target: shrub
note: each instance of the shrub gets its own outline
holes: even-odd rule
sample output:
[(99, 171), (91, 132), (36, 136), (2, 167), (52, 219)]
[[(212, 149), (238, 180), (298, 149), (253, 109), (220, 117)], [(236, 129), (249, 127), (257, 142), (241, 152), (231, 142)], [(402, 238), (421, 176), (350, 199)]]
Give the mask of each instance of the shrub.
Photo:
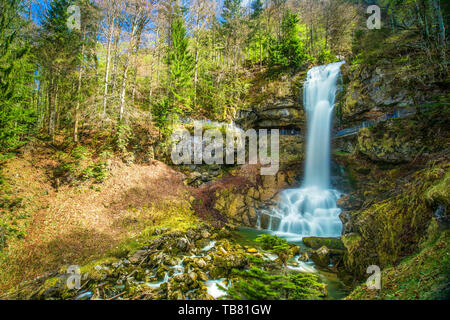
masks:
[(242, 300), (271, 300), (275, 299), (288, 300), (308, 300), (319, 299), (325, 295), (325, 286), (318, 281), (318, 276), (314, 274), (306, 273), (290, 274), (286, 276), (282, 275), (270, 275), (264, 270), (254, 267), (249, 270), (241, 271), (234, 269), (232, 273), (239, 277), (239, 280), (235, 280), (230, 287), (226, 289), (228, 296), (233, 299)]

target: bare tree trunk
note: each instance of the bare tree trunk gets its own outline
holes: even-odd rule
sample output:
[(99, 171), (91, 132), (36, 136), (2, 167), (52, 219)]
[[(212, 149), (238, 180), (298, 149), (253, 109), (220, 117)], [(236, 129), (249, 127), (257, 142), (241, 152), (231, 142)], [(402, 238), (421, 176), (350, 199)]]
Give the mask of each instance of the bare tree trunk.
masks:
[(156, 88), (159, 88), (160, 82), (160, 66), (161, 62), (160, 47), (158, 47), (158, 51), (157, 68), (157, 75)]
[(262, 53), (262, 41), (260, 36), (259, 41), (260, 57), (260, 67), (262, 67), (263, 60)]
[(59, 109), (58, 98), (59, 88), (57, 83), (56, 88), (54, 103), (54, 112), (53, 131), (53, 135), (56, 135), (56, 131), (58, 130), (59, 126), (59, 116), (60, 114)]
[(445, 45), (446, 33), (445, 27), (441, 10), (439, 0), (434, 0), (433, 3), (437, 18), (439, 27), (439, 39), (440, 45), (444, 46)]
[(128, 68), (128, 64), (131, 48), (127, 51), (127, 54), (124, 66), (123, 73), (121, 90), (120, 99), (120, 109), (119, 120), (122, 121), (123, 117), (125, 101), (126, 87), (127, 76)]
[[(79, 112), (81, 99), (81, 95), (80, 95), (82, 79), (83, 67), (83, 61), (81, 61), (79, 73), (78, 77), (77, 90), (77, 100), (75, 109), (74, 120), (73, 136), (73, 140), (76, 144), (78, 141), (78, 132), (79, 116)], [(85, 47), (83, 42), (81, 50), (81, 60), (82, 58), (83, 60)]]
[(119, 120), (122, 121), (124, 112), (125, 102), (126, 89), (127, 75), (129, 67), (129, 62), (131, 53), (133, 50), (133, 46), (136, 33), (137, 23), (137, 18), (135, 18), (132, 25), (131, 35), (129, 44), (129, 48), (128, 48), (124, 65), (123, 73), (121, 90), (120, 99), (120, 109)]
[[(149, 90), (149, 102), (151, 102), (153, 94), (153, 80), (154, 64), (152, 59), (151, 61), (150, 69), (150, 73)], [(153, 56), (152, 57), (153, 59)]]
[(139, 27), (137, 33), (136, 41), (136, 45), (134, 59), (134, 75), (132, 93), (132, 103), (134, 103), (136, 89), (137, 81), (137, 77), (138, 65), (137, 67), (138, 60), (139, 48), (141, 37), (142, 31), (144, 27), (145, 23), (145, 19), (140, 22)]
[(446, 32), (442, 14), (440, 6), (440, 1), (438, 0), (433, 0), (433, 5), (438, 24), (438, 41), (441, 57), (441, 62), (444, 68), (446, 68), (447, 64), (446, 55)]
[(118, 26), (119, 30), (116, 32), (114, 42), (115, 40), (114, 47), (114, 59), (112, 73), (112, 78), (113, 76), (112, 82), (112, 86), (111, 93), (114, 93), (115, 90), (117, 85), (117, 74), (119, 55), (119, 46), (122, 29), (122, 27), (120, 21)]
[(48, 134), (51, 135), (52, 135), (52, 131), (53, 107), (53, 101), (52, 97), (54, 89), (53, 86), (53, 79), (52, 75), (50, 79), (51, 79), (47, 89), (47, 94), (48, 114)]
[(107, 117), (106, 116), (106, 109), (108, 93), (109, 70), (110, 69), (111, 57), (111, 50), (113, 34), (114, 30), (113, 31), (114, 26), (113, 22), (110, 27), (111, 28), (109, 31), (107, 42), (106, 70), (105, 71), (104, 85), (103, 106), (103, 118)]
[[(55, 135), (56, 115), (57, 102), (58, 88), (57, 84), (55, 85), (54, 86), (54, 81), (52, 78), (51, 92), (49, 96), (50, 109), (49, 126), (49, 134), (50, 132), (52, 142), (54, 142)], [(52, 94), (54, 94), (53, 98)]]

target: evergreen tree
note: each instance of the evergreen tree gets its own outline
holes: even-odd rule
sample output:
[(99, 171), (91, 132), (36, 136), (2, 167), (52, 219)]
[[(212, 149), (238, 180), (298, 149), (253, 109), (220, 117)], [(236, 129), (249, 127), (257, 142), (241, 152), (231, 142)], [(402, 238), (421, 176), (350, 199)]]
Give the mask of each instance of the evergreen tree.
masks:
[(251, 17), (254, 19), (259, 17), (261, 14), (263, 10), (263, 1), (261, 0), (254, 0), (251, 4), (252, 13)]
[(33, 79), (33, 66), (31, 61), (30, 44), (21, 33), (25, 23), (19, 14), (21, 9), (19, 0), (5, 0), (0, 3), (0, 152), (14, 149), (22, 144), (26, 135), (33, 129), (36, 120), (34, 111), (31, 104), (31, 100)]
[(186, 30), (184, 26), (184, 22), (181, 16), (176, 16), (171, 25), (171, 43), (172, 45), (167, 54), (167, 58), (169, 69), (169, 87), (170, 91), (169, 96), (169, 103), (173, 108), (173, 112), (178, 113), (182, 111), (190, 111), (192, 97), (194, 96), (193, 79), (193, 73), (195, 62), (193, 57), (188, 48), (189, 41), (186, 34)]
[(67, 22), (70, 16), (66, 9), (73, 3), (69, 0), (56, 0), (51, 3), (49, 10), (45, 14), (40, 35), (39, 51), (39, 62), (42, 72), (41, 79), (46, 81), (48, 96), (48, 107), (49, 111), (48, 126), (49, 131), (53, 141), (55, 134), (56, 118), (60, 108), (59, 103), (64, 97), (64, 93), (68, 94), (67, 90), (61, 90), (66, 86), (71, 87), (74, 81), (76, 68), (79, 64), (79, 59), (81, 51), (81, 44), (79, 31), (69, 29)]
[(298, 15), (287, 10), (283, 17), (281, 25), (281, 36), (279, 41), (272, 40), (269, 50), (270, 60), (271, 65), (276, 65), (284, 67), (300, 67), (305, 58), (305, 54), (304, 45), (300, 38), (298, 25), (299, 21)]

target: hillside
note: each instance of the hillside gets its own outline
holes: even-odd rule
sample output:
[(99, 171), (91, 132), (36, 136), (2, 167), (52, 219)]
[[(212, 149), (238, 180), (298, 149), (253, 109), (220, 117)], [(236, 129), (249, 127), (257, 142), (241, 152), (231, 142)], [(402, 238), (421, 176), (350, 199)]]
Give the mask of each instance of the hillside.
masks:
[[(146, 1), (74, 0), (30, 1), (7, 0), (0, 7), (0, 299), (211, 300), (215, 299), (256, 300), (447, 300), (449, 296), (449, 256), (450, 84), (448, 69), (448, 28), (449, 6), (442, 1), (358, 1), (334, 0), (319, 2), (300, 0), (243, 2), (239, 0), (211, 1)], [(369, 28), (367, 6), (375, 4), (381, 11), (381, 28)], [(380, 270), (381, 288), (373, 289), (367, 281), (371, 266)], [(70, 23), (69, 5), (76, 5), (82, 12), (78, 27)], [(263, 174), (269, 166), (276, 171)]]

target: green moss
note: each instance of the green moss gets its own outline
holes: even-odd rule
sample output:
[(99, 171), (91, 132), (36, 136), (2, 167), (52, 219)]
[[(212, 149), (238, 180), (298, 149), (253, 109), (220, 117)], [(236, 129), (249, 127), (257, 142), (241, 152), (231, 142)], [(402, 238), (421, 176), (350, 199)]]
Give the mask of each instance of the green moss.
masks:
[[(435, 173), (447, 170), (449, 164), (442, 164), (438, 166), (416, 172), (411, 182), (404, 185), (400, 192), (395, 196), (375, 203), (360, 211), (352, 212), (353, 221), (358, 233), (343, 236), (342, 240), (347, 250), (344, 261), (346, 267), (348, 271), (358, 277), (364, 277), (366, 269), (369, 265), (376, 265), (383, 267), (396, 264), (404, 257), (419, 249), (419, 244), (424, 236), (432, 218), (433, 208), (424, 199), (431, 190), (442, 190), (446, 184), (447, 174), (440, 177)], [(369, 195), (367, 190), (366, 197), (374, 195)]]
[(47, 279), (41, 287), (38, 293), (37, 294), (38, 297), (40, 297), (44, 295), (49, 293), (51, 291), (56, 291), (62, 289), (64, 286), (65, 285), (60, 277), (52, 277), (48, 279)]
[(235, 279), (232, 284), (227, 290), (228, 297), (239, 300), (264, 300), (271, 299), (294, 300), (315, 300), (323, 298), (326, 292), (324, 284), (320, 283), (317, 275), (308, 273), (301, 273), (285, 275), (270, 275), (267, 271), (254, 267), (244, 271), (234, 270)]
[(117, 246), (109, 251), (107, 255), (122, 258), (138, 250), (147, 245), (154, 239), (159, 236), (154, 233), (158, 229), (166, 229), (168, 233), (177, 231), (184, 232), (190, 229), (195, 229), (202, 225), (202, 223), (193, 211), (191, 204), (188, 200), (169, 201), (164, 202), (149, 208), (135, 209), (131, 208), (131, 216), (141, 215), (149, 218), (142, 220), (147, 221), (148, 225), (144, 226), (140, 234), (130, 238), (122, 242)]
[(364, 284), (357, 287), (346, 299), (380, 299), (384, 300), (389, 299), (414, 300), (421, 299), (444, 299), (446, 300), (450, 298), (450, 288), (449, 284), (450, 276), (450, 229), (437, 234), (437, 225), (435, 221), (430, 226), (427, 239), (422, 245), (422, 250), (417, 254), (412, 255), (404, 259), (396, 267), (389, 267), (382, 270), (381, 279), (382, 286), (381, 290), (371, 290)]
[(339, 249), (341, 250), (345, 248), (342, 242), (339, 238), (325, 237), (305, 237), (302, 239), (306, 246), (307, 246), (313, 249), (318, 249), (323, 246), (325, 246), (329, 249)]
[(425, 199), (431, 204), (437, 205), (441, 205), (450, 206), (450, 192), (449, 194), (450, 186), (450, 169), (445, 174), (444, 178), (438, 183), (430, 187), (425, 193)]

